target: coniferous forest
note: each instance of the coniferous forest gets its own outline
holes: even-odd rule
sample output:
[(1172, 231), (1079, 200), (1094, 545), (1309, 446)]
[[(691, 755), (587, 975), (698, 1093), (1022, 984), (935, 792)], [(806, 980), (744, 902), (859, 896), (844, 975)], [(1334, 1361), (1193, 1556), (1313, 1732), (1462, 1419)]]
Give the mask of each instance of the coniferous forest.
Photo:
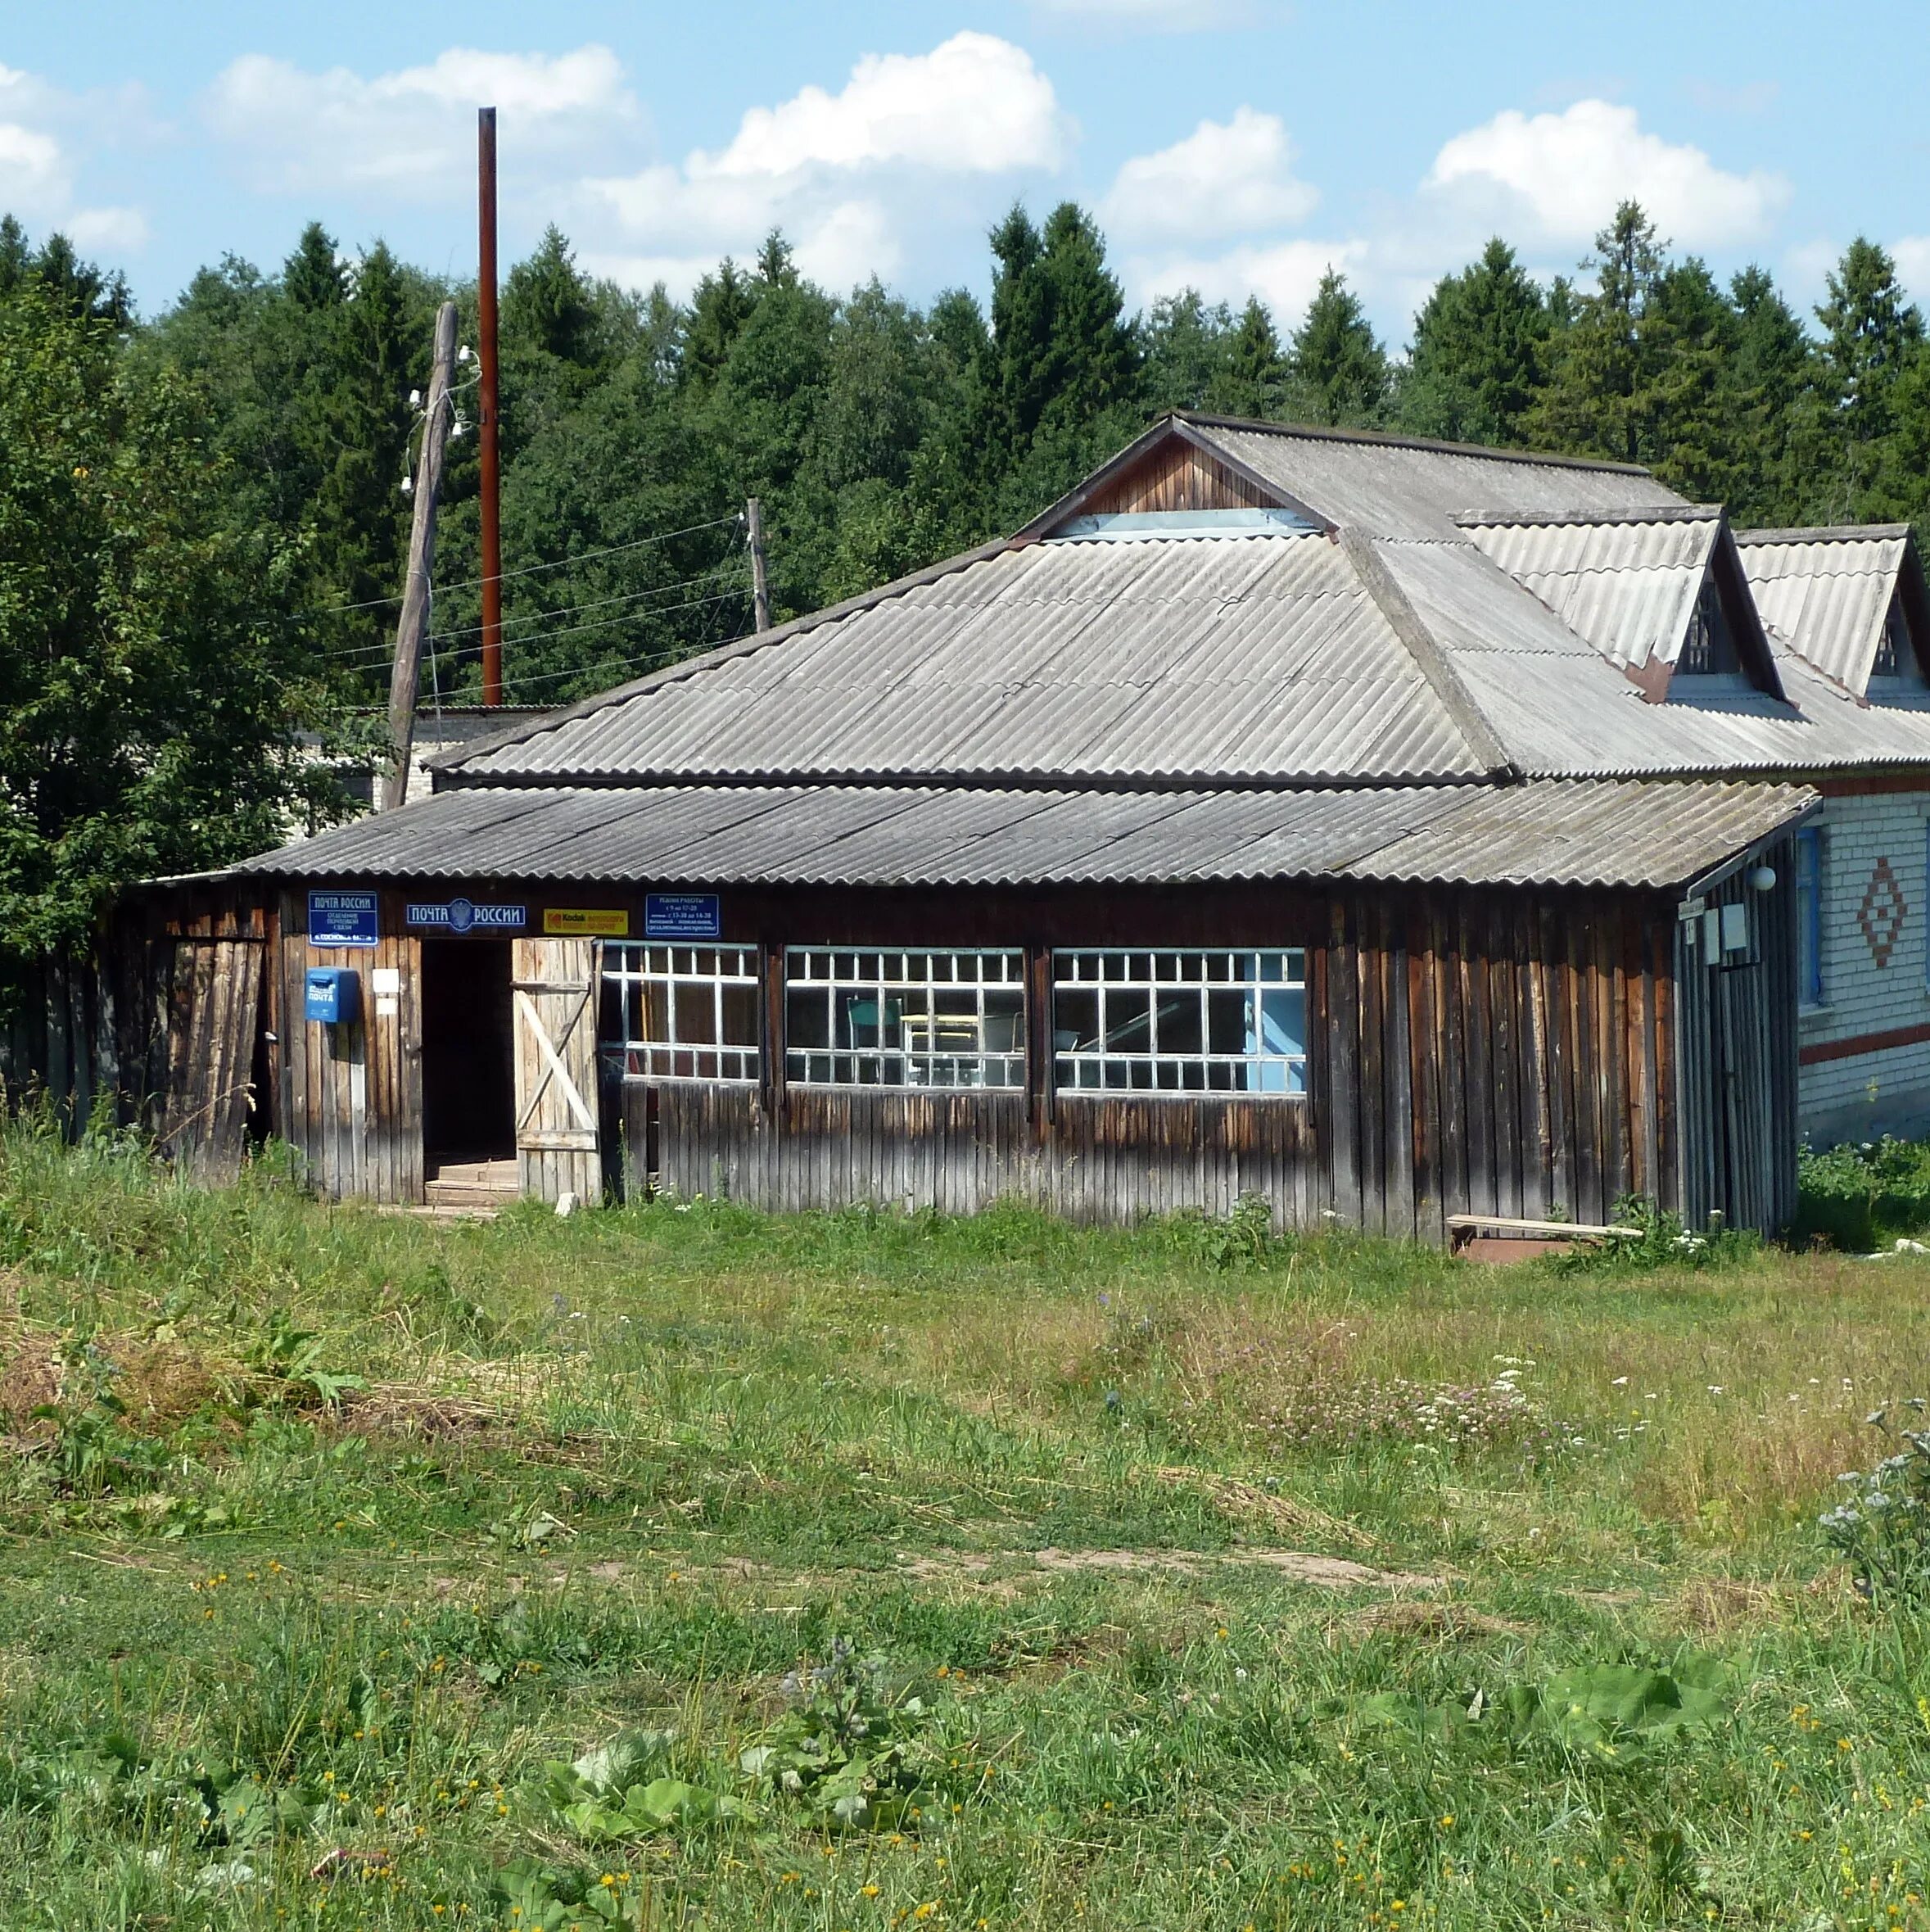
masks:
[[(1286, 331), (1256, 299), (1238, 312), (1184, 294), (1130, 314), (1092, 219), (1069, 203), (1038, 221), (1017, 206), (992, 231), (990, 305), (955, 289), (920, 310), (875, 282), (843, 294), (812, 285), (774, 233), (751, 264), (723, 260), (685, 304), (587, 277), (555, 229), (508, 275), (500, 301), (505, 701), (558, 704), (751, 629), (742, 505), (762, 499), (777, 618), (825, 604), (1022, 523), (1166, 408), (1354, 427), (1640, 462), (1691, 500), (1724, 501), (1739, 525), (1919, 519), (1930, 516), (1930, 366), (1923, 320), (1880, 246), (1854, 242), (1806, 314), (1756, 267), (1722, 283), (1625, 204), (1574, 274), (1544, 287), (1501, 238), (1433, 288), (1402, 347), (1380, 342), (1345, 279), (1330, 272), (1298, 326)], [(107, 893), (124, 880), (216, 864), (346, 809), (331, 773), (301, 746), (373, 747), (409, 532), (406, 473), (436, 304), (455, 298), (473, 341), (474, 293), (405, 264), (379, 242), (356, 256), (314, 224), (272, 271), (228, 256), (149, 320), (123, 283), (7, 219), (0, 233), (0, 964), (82, 943)], [(445, 497), (423, 704), (474, 702), (478, 685), (475, 438), (457, 434)]]

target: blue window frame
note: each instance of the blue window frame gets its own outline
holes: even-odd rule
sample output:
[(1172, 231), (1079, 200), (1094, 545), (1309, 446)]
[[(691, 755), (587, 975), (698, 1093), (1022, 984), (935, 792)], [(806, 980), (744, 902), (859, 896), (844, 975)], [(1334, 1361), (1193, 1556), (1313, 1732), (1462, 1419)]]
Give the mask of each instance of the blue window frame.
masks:
[(1824, 999), (1822, 957), (1821, 829), (1810, 826), (1796, 834), (1796, 882), (1798, 932), (1800, 1002), (1805, 1006), (1820, 1006)]

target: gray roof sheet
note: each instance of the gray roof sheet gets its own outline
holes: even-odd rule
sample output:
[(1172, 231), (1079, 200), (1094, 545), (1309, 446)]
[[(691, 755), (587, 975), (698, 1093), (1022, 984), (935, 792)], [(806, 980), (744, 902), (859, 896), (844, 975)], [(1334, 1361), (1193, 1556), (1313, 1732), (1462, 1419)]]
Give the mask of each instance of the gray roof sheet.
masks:
[(357, 821), (245, 863), (240, 871), (279, 876), (628, 882), (671, 886), (787, 884), (850, 886), (1177, 883), (1261, 879), (1668, 889), (1689, 882), (1776, 832), (1810, 808), (1815, 794), (1789, 785), (1607, 782), (1380, 788), (1340, 791), (1066, 792), (844, 785), (464, 788)]
[(1518, 521), (1469, 523), (1467, 532), (1484, 553), (1550, 608), (1571, 629), (1615, 663), (1639, 667), (1656, 659), (1674, 665), (1722, 527), (1719, 509), (1688, 516), (1679, 514), (1649, 522), (1625, 516), (1595, 522)]
[(1248, 534), (1090, 544), (1045, 542), (1001, 550), (834, 617), (643, 678), (499, 744), (444, 762), (470, 778), (793, 778), (866, 781), (900, 777), (1290, 782), (1463, 778), (1485, 770), (1340, 549), (1322, 534)]
[(1905, 526), (1797, 532), (1738, 532), (1738, 541), (1751, 593), (1771, 636), (1831, 679), (1859, 696), (1866, 694), (1878, 643), (1909, 545)]
[(1447, 536), (1467, 515), (1610, 513), (1681, 506), (1684, 500), (1644, 470), (1571, 459), (1485, 450), (1414, 440), (1190, 419), (1201, 435), (1302, 504), (1338, 523), (1378, 536), (1416, 539)]

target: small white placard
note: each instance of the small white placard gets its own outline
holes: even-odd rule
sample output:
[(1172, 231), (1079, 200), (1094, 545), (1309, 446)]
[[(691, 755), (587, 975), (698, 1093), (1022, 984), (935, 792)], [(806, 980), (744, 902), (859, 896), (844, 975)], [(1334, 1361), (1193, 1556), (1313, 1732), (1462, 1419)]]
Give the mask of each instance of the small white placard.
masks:
[(400, 971), (396, 966), (373, 968), (371, 974), (372, 992), (378, 997), (399, 995), (400, 988)]
[(377, 1016), (392, 1016), (397, 1014), (399, 1008), (399, 999), (393, 996), (377, 996), (375, 1001), (375, 1011)]

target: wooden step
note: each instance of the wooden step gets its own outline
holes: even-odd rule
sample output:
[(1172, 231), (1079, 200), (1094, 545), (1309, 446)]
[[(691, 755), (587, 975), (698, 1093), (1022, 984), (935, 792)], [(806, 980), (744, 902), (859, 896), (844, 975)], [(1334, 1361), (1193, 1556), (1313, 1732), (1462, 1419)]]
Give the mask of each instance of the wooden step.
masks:
[(513, 1157), (494, 1161), (441, 1161), (434, 1165), (424, 1188), (425, 1206), (432, 1213), (470, 1213), (487, 1219), (519, 1196), (518, 1165)]

